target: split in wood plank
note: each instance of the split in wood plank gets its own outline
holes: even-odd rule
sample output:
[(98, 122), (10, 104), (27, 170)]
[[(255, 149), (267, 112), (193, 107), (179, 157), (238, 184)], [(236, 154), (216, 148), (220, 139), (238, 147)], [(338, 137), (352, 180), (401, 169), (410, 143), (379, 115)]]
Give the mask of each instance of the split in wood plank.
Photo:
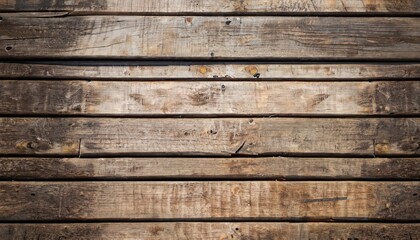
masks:
[(193, 116), (226, 116), (247, 115), (258, 116), (343, 115), (420, 115), (420, 81), (389, 82), (385, 81), (375, 82), (254, 82), (247, 81), (221, 82), (171, 82), (167, 81), (131, 82), (109, 82), (16, 80), (3, 80), (0, 86), (0, 114), (7, 115), (59, 115), (108, 115), (157, 116), (174, 114)]
[(199, 240), (203, 239), (212, 240), (243, 240), (247, 239), (264, 240), (270, 239), (275, 240), (313, 240), (336, 239), (360, 239), (379, 240), (388, 239), (411, 240), (420, 235), (420, 224), (399, 224), (377, 223), (289, 223), (251, 222), (247, 223), (239, 222), (204, 223), (182, 222), (165, 222), (163, 223), (156, 222), (152, 223), (78, 223), (56, 224), (0, 224), (0, 235), (3, 240), (28, 239), (48, 240), (53, 239), (60, 239), (75, 240), (83, 239), (124, 240), (133, 239), (156, 240), (180, 239)]
[(130, 156), (206, 155), (215, 156), (246, 155), (304, 155), (329, 156), (333, 155), (382, 156), (396, 155), (411, 156), (416, 156), (420, 154), (420, 127), (420, 118), (253, 118), (211, 118), (171, 118), (50, 118), (0, 118), (0, 155), (34, 155), (97, 156), (119, 155)]
[(56, 79), (68, 79), (123, 80), (174, 79), (184, 79), (211, 80), (220, 81), (221, 78), (231, 81), (243, 79), (266, 80), (320, 80), (324, 81), (349, 80), (395, 80), (420, 79), (420, 64), (409, 63), (399, 64), (389, 64), (385, 63), (379, 64), (327, 64), (323, 63), (317, 64), (292, 64), (288, 63), (278, 64), (231, 64), (227, 63), (219, 64), (198, 64), (155, 66), (151, 65), (147, 66), (87, 66), (43, 64), (7, 63), (0, 63), (0, 78), (9, 79), (21, 78)]
[(371, 221), (377, 220), (386, 221), (413, 221), (419, 219), (420, 213), (415, 210), (420, 208), (420, 182), (282, 182), (274, 181), (228, 182), (212, 181), (210, 182), (0, 182), (0, 221), (10, 221), (109, 220), (183, 220), (274, 220), (348, 220)]
[(28, 0), (10, 0), (0, 2), (0, 11), (70, 11), (74, 13), (100, 14), (109, 13), (164, 14), (210, 14), (233, 13), (247, 14), (245, 13), (278, 14), (282, 13), (289, 14), (308, 14), (337, 13), (341, 14), (358, 13), (400, 13), (404, 14), (415, 13), (420, 13), (420, 5), (418, 1), (414, 0), (318, 0), (270, 0), (266, 1), (252, 0), (242, 1), (220, 0), (214, 0), (210, 1), (204, 0), (127, 0), (123, 1), (115, 0), (68, 0), (64, 1)]
[(267, 158), (0, 158), (0, 180), (34, 180), (81, 179), (102, 179), (117, 180), (128, 179), (132, 180), (169, 179), (247, 179), (310, 180), (332, 180), (336, 179), (345, 180), (393, 179), (420, 180), (420, 158), (296, 158), (271, 157)]
[(1, 14), (0, 31), (0, 58), (55, 58), (102, 58), (125, 59), (223, 59), (310, 60), (420, 60), (420, 18), (384, 18), (366, 17), (362, 18), (344, 17), (210, 17), (188, 16), (74, 16), (51, 18), (31, 16), (27, 18), (11, 13)]

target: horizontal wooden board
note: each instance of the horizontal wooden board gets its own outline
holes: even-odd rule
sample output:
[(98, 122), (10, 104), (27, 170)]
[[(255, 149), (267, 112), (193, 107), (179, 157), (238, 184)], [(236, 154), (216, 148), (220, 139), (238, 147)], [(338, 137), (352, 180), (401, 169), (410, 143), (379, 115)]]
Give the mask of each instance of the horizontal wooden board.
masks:
[(32, 81), (13, 80), (0, 82), (0, 114), (49, 115), (113, 115), (156, 116), (173, 114), (195, 116), (238, 115), (352, 115), (420, 115), (420, 81), (390, 82), (259, 82), (226, 82), (161, 82), (99, 82), (77, 81)]
[(183, 16), (84, 16), (36, 17), (32, 15), (26, 18), (20, 14), (2, 14), (0, 25), (0, 58), (88, 58), (143, 59), (252, 59), (270, 59), (283, 60), (288, 59), (325, 60), (329, 59), (346, 60), (392, 59), (397, 60), (420, 60), (420, 18), (382, 18), (368, 17), (364, 18), (342, 17), (217, 17)]
[(242, 220), (352, 220), (411, 221), (419, 219), (420, 213), (414, 210), (420, 208), (419, 194), (420, 182), (279, 182), (275, 181), (233, 182), (210, 182), (0, 182), (0, 221), (15, 221), (46, 220), (50, 221), (65, 220), (150, 220), (154, 219), (223, 220), (231, 219)]
[[(243, 79), (266, 80), (320, 80), (325, 81), (348, 80), (395, 80), (420, 79), (420, 64), (411, 63), (397, 64), (374, 64), (370, 63), (364, 64), (327, 64), (323, 63), (315, 64), (292, 64), (288, 63), (276, 64), (201, 64), (172, 65), (160, 66), (153, 65), (145, 66), (134, 65), (126, 66), (88, 66), (41, 64), (9, 63), (0, 63), (0, 78), (11, 79), (20, 78), (55, 79), (75, 79), (118, 80), (181, 79), (213, 80), (218, 81), (225, 79), (232, 81)], [(142, 61), (136, 64), (144, 64)], [(121, 62), (114, 62), (115, 65)]]
[(409, 155), (414, 156), (419, 154), (420, 118), (346, 118), (342, 119), (332, 118), (257, 118), (253, 119), (237, 118), (217, 118), (209, 119), (201, 118), (173, 119), (143, 118), (0, 118), (0, 154), (18, 154), (29, 155), (33, 154), (50, 155), (86, 156), (91, 155), (99, 156), (104, 155), (204, 155), (222, 156), (237, 155), (277, 155), (281, 154), (300, 155), (355, 155), (366, 156)]
[(150, 14), (169, 13), (179, 14), (192, 13), (202, 14), (207, 13), (217, 14), (224, 13), (286, 13), (290, 14), (303, 13), (339, 13), (343, 14), (350, 13), (420, 13), (420, 5), (418, 1), (412, 0), (397, 1), (393, 0), (304, 0), (297, 1), (289, 0), (269, 0), (265, 1), (253, 0), (242, 1), (214, 0), (210, 1), (202, 0), (127, 0), (123, 1), (115, 0), (68, 0), (64, 1), (14, 0), (0, 1), (0, 11), (72, 11), (73, 14), (78, 12), (94, 14), (102, 13), (135, 13), (139, 14), (150, 13)]
[(264, 222), (260, 223), (251, 222), (247, 223), (240, 222), (220, 223), (166, 222), (162, 223), (157, 222), (153, 223), (88, 223), (76, 224), (72, 223), (68, 224), (0, 224), (0, 234), (3, 240), (28, 239), (48, 240), (53, 239), (66, 239), (70, 240), (81, 239), (125, 240), (131, 239), (158, 240), (179, 239), (199, 240), (203, 239), (212, 240), (246, 240), (250, 239), (261, 240), (300, 240), (349, 239), (360, 239), (379, 240), (388, 239), (411, 240), (416, 239), (420, 234), (420, 224), (398, 224), (376, 223), (271, 223)]
[(42, 179), (46, 180), (63, 179), (111, 179), (115, 180), (130, 179), (146, 180), (153, 179), (276, 179), (280, 180), (317, 179), (346, 179), (364, 179), (420, 179), (420, 158), (298, 158), (271, 157), (267, 158), (0, 158), (0, 180), (37, 180)]

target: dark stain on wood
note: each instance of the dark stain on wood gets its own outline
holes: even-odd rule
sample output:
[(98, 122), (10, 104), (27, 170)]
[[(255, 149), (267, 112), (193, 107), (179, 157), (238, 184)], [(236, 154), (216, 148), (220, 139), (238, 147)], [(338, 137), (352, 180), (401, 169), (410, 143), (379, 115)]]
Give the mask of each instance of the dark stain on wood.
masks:
[(45, 0), (35, 1), (34, 6), (30, 5), (27, 0), (16, 0), (15, 6), (15, 10), (19, 10), (21, 11), (36, 8), (40, 11), (51, 10), (56, 9), (60, 10), (69, 8), (69, 7), (73, 8), (93, 10), (107, 10), (107, 0), (74, 0), (70, 1), (66, 0)]
[(409, 11), (412, 9), (416, 9), (420, 8), (420, 1), (416, 0), (384, 0), (384, 4), (387, 10), (391, 12), (398, 12), (405, 11)]
[(396, 159), (390, 159), (382, 163), (378, 166), (373, 167), (368, 164), (363, 164), (362, 168), (361, 176), (368, 178), (374, 176), (398, 176), (403, 179), (420, 179), (420, 163), (418, 159), (412, 159), (408, 158), (404, 159), (400, 159), (394, 158)]
[(393, 114), (397, 113), (404, 114), (409, 114), (418, 113), (420, 110), (420, 94), (417, 93), (420, 91), (420, 82), (406, 82), (402, 83), (398, 82), (376, 82), (361, 90), (359, 95), (357, 97), (357, 101), (358, 105), (364, 107), (366, 113), (389, 114)]
[(221, 93), (217, 93), (217, 89), (214, 87), (210, 87), (208, 88), (192, 89), (190, 95), (189, 93), (188, 97), (191, 101), (191, 105), (196, 106), (202, 106), (215, 101), (216, 95)]
[(404, 215), (409, 219), (418, 219), (418, 214), (417, 209), (420, 209), (420, 184), (414, 185), (410, 185), (392, 184), (387, 186), (387, 192), (393, 194), (387, 194), (387, 197), (383, 196), (383, 191), (377, 191), (378, 200), (379, 198), (386, 204), (377, 206), (377, 214), (381, 219), (386, 220), (392, 219), (398, 216)]
[(319, 94), (315, 95), (312, 99), (311, 97), (310, 101), (308, 105), (310, 107), (308, 108), (312, 110), (317, 107), (316, 106), (320, 104), (330, 96), (329, 94)]
[(22, 180), (39, 179), (53, 179), (72, 178), (85, 178), (92, 177), (95, 175), (94, 166), (91, 162), (81, 167), (80, 165), (76, 165), (64, 158), (63, 159), (55, 158), (37, 158), (33, 159), (23, 158), (0, 158), (0, 179), (18, 179)]
[(397, 152), (402, 152), (411, 154), (415, 155), (420, 153), (420, 128), (417, 121), (413, 119), (408, 119), (404, 121), (379, 121), (377, 125), (377, 131), (375, 143), (375, 154), (379, 155), (383, 154), (386, 155), (390, 152), (394, 153)]

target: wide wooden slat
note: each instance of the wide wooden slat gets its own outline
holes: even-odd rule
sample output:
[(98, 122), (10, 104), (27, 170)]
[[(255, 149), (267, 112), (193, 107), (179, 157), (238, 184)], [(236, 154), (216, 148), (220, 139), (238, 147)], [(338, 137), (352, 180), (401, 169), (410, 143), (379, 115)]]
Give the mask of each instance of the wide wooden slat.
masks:
[(417, 220), (420, 216), (418, 211), (420, 204), (419, 197), (420, 183), (416, 182), (266, 182), (221, 182), (214, 181), (210, 182), (0, 182), (0, 221), (19, 221), (42, 220), (54, 221), (61, 220), (121, 220), (125, 219), (138, 220), (165, 219), (212, 220), (257, 220), (325, 220), (329, 219), (342, 220), (355, 220), (410, 221)]
[(339, 13), (343, 14), (350, 13), (420, 13), (420, 5), (418, 1), (414, 0), (406, 0), (402, 1), (390, 0), (301, 0), (297, 1), (291, 0), (272, 0), (266, 1), (252, 0), (242, 1), (214, 0), (210, 1), (202, 0), (126, 0), (122, 1), (116, 0), (68, 0), (64, 1), (28, 0), (8, 0), (0, 2), (0, 10), (15, 11), (67, 11), (87, 13), (148, 13), (152, 14), (165, 13), (183, 14), (188, 13), (195, 13), (199, 14), (208, 13), (216, 14), (225, 13), (287, 13), (291, 14), (302, 13)]
[[(24, 78), (55, 79), (78, 79), (115, 80), (137, 80), (160, 79), (200, 79), (220, 81), (221, 78), (233, 81), (243, 79), (268, 80), (320, 80), (325, 81), (348, 80), (395, 80), (416, 79), (420, 79), (420, 64), (370, 64), (327, 64), (323, 63), (317, 64), (291, 64), (287, 63), (281, 64), (198, 64), (155, 66), (151, 65), (147, 66), (88, 66), (41, 64), (9, 63), (0, 63), (0, 77), (5, 79)], [(144, 64), (142, 61), (137, 64)]]
[(420, 81), (402, 82), (334, 82), (330, 83), (322, 82), (176, 82), (98, 82), (76, 81), (29, 81), (14, 80), (2, 81), (0, 87), (0, 114), (35, 114), (53, 114), (72, 115), (76, 114), (91, 115), (165, 115), (169, 114), (204, 115), (332, 115), (399, 115), (406, 114), (413, 115), (420, 114)]
[(343, 60), (368, 59), (383, 59), (416, 60), (420, 59), (420, 18), (379, 18), (305, 17), (212, 17), (178, 16), (99, 16), (37, 17), (32, 15), (27, 18), (13, 14), (2, 14), (3, 19), (0, 23), (0, 58), (71, 58), (111, 58), (126, 59), (130, 58), (167, 59), (268, 59), (339, 59)]
[(420, 150), (419, 145), (419, 129), (420, 118), (357, 118), (353, 119), (319, 118), (267, 118), (247, 119), (241, 118), (195, 119), (115, 118), (0, 118), (0, 154), (27, 154), (82, 156), (93, 155), (97, 156), (104, 155), (204, 155), (222, 156), (240, 154), (251, 155), (266, 154), (273, 155), (283, 154), (302, 155), (352, 155), (369, 156), (400, 155), (418, 155)]
[(0, 235), (4, 240), (29, 239), (47, 240), (54, 239), (101, 239), (105, 240), (146, 239), (155, 240), (182, 239), (199, 240), (203, 239), (212, 240), (246, 240), (250, 239), (261, 240), (300, 240), (349, 239), (360, 239), (379, 240), (388, 239), (411, 240), (416, 239), (420, 234), (420, 224), (352, 223), (269, 223), (265, 222), (261, 223), (243, 223), (239, 222), (231, 223), (188, 223), (184, 222), (164, 223), (154, 222), (156, 223), (94, 223), (72, 224), (0, 224)]
[(295, 158), (272, 157), (268, 158), (0, 158), (0, 180), (37, 180), (42, 179), (46, 180), (63, 179), (137, 179), (141, 180), (158, 179), (280, 179), (288, 180), (307, 179), (320, 179), (364, 179), (420, 179), (420, 158)]

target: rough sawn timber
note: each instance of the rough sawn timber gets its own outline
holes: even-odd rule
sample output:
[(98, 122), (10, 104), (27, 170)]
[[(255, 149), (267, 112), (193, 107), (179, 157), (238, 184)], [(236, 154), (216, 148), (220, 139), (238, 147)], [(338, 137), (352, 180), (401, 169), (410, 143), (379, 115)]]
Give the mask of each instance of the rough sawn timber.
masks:
[(420, 60), (420, 18), (384, 18), (366, 17), (360, 18), (344, 17), (260, 17), (166, 16), (79, 16), (37, 17), (32, 14), (26, 17), (21, 14), (3, 13), (0, 24), (0, 58), (14, 59), (19, 58), (92, 58), (133, 59), (210, 59), (221, 60), (225, 59), (248, 60), (256, 59), (275, 60)]

